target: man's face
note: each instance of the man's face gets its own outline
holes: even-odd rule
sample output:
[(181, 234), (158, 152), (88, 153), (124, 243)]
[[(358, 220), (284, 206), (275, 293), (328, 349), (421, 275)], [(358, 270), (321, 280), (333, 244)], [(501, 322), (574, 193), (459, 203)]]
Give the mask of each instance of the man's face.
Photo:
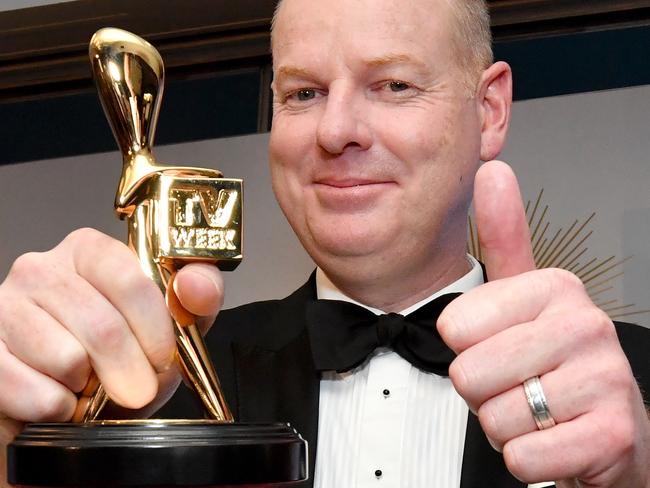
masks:
[(274, 191), (283, 210), (306, 250), (328, 274), (356, 273), (360, 279), (372, 279), (395, 269), (406, 275), (436, 261), (439, 265), (464, 252), (467, 207), (471, 198), (471, 188), (480, 153), (480, 124), (477, 105), (452, 52), (453, 15), (445, 0), (411, 0), (402, 3), (391, 0), (284, 0), (274, 31), (274, 113), (270, 144), (270, 159)]

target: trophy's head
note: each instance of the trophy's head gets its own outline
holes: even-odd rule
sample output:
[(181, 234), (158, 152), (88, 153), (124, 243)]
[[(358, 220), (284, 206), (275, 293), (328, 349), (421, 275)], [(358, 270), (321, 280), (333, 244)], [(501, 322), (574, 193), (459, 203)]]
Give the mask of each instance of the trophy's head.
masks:
[(164, 69), (161, 56), (153, 46), (143, 39), (129, 32), (115, 28), (103, 28), (96, 32), (90, 41), (89, 52), (94, 77), (101, 102), (123, 157), (124, 164), (115, 204), (118, 210), (130, 205), (135, 190), (145, 177), (158, 169), (152, 153), (153, 144), (164, 84)]

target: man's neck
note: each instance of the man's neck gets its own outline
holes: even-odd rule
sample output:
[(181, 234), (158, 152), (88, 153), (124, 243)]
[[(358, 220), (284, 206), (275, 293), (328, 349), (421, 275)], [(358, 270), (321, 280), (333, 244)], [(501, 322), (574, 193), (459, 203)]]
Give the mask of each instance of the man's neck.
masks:
[[(378, 280), (373, 280), (365, 286), (357, 281), (352, 283), (342, 282), (321, 269), (318, 270), (317, 281), (319, 292), (319, 298), (327, 298), (344, 299), (355, 302), (375, 312), (390, 312), (409, 313), (430, 300), (443, 293), (461, 292), (478, 285), (482, 280), (482, 274), (479, 263), (472, 258), (464, 256), (457, 261), (457, 265), (445, 267), (439, 274), (431, 273), (423, 283), (417, 282), (406, 275), (397, 277), (392, 280), (395, 286), (377, 286)], [(478, 274), (478, 281), (475, 276), (465, 278), (474, 267), (478, 267), (472, 275)]]

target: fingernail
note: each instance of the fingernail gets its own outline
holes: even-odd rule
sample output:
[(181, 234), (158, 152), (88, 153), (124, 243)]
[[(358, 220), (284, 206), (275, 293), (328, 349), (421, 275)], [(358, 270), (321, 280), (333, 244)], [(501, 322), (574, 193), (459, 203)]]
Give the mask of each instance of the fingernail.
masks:
[(176, 296), (178, 296), (179, 292), (178, 287), (178, 280), (176, 279), (174, 279), (172, 285), (173, 290)]
[(486, 434), (486, 437), (490, 445), (494, 450), (498, 452), (502, 452), (502, 449), (498, 447), (498, 446), (495, 441), (488, 436)]
[(208, 280), (212, 284), (216, 290), (219, 290), (220, 288), (219, 284), (215, 280), (213, 274), (199, 267), (195, 267), (186, 271), (192, 273), (203, 278)]
[(157, 368), (156, 369), (156, 373), (160, 374), (168, 372), (171, 368), (175, 366), (176, 362), (175, 363), (176, 357), (176, 349), (174, 349), (174, 350), (165, 363), (161, 366)]

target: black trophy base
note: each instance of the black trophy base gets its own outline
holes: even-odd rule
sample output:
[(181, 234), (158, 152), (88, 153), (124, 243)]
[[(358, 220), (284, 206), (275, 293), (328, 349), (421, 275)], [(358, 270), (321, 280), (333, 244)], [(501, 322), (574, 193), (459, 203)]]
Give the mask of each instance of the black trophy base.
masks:
[(211, 421), (151, 420), (147, 421), (108, 421), (77, 424), (69, 423), (50, 423), (28, 424), (7, 448), (8, 482), (13, 485), (49, 487), (176, 486), (281, 485), (304, 480), (307, 476), (307, 443), (287, 424), (224, 424)]

